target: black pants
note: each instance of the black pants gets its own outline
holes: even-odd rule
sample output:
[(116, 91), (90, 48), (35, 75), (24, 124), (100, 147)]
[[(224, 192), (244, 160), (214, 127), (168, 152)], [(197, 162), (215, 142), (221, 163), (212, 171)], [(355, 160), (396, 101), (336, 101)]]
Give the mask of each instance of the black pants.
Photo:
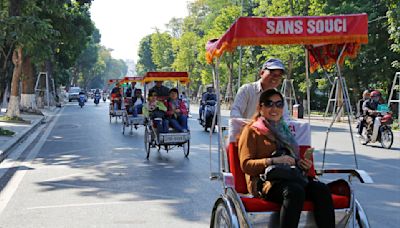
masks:
[(294, 228), (298, 227), (299, 220), (305, 199), (312, 201), (314, 205), (314, 215), (318, 228), (335, 228), (335, 218), (333, 204), (330, 191), (325, 183), (314, 181), (310, 181), (305, 188), (296, 183), (285, 181), (274, 183), (274, 184), (265, 196), (268, 201), (270, 201), (282, 204), (280, 212), (280, 227), (285, 228)]

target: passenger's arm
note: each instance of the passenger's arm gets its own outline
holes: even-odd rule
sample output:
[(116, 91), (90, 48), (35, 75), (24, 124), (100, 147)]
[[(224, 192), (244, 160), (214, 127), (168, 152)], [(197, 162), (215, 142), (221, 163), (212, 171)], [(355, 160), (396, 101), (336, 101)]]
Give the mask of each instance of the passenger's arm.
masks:
[(267, 165), (271, 164), (269, 158), (256, 158), (257, 150), (259, 150), (262, 148), (257, 148), (257, 135), (254, 130), (250, 127), (245, 127), (242, 132), (239, 141), (238, 154), (239, 152), (240, 165), (243, 172), (252, 176), (256, 176), (260, 174), (264, 173), (265, 169)]
[(236, 96), (234, 100), (234, 102), (231, 109), (230, 116), (232, 118), (244, 118), (244, 113), (247, 108), (247, 106), (249, 98), (248, 94), (244, 86), (243, 86), (241, 87), (240, 87)]

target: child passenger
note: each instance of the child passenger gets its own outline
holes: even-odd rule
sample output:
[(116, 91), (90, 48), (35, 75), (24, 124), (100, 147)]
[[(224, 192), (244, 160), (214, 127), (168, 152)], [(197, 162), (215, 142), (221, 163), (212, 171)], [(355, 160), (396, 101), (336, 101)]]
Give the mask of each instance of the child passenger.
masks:
[(169, 97), (167, 101), (167, 112), (166, 114), (169, 120), (169, 122), (172, 128), (179, 132), (187, 132), (188, 130), (188, 126), (187, 121), (188, 115), (187, 108), (184, 102), (180, 99), (178, 99), (178, 91), (176, 88), (172, 88), (169, 92)]
[(149, 117), (156, 125), (159, 132), (160, 133), (167, 133), (168, 131), (168, 121), (165, 117), (166, 112), (167, 108), (163, 102), (157, 100), (157, 93), (153, 92), (149, 94), (148, 101), (148, 102), (143, 105), (143, 109), (142, 109), (144, 117)]

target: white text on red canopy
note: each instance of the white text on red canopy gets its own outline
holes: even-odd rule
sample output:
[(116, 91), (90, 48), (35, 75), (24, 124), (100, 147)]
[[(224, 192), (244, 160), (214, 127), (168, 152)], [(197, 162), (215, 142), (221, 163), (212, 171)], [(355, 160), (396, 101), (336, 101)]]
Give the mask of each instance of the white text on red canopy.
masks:
[(306, 20), (306, 24), (303, 19), (289, 19), (267, 20), (266, 25), (266, 33), (270, 35), (287, 34), (302, 34), (305, 30), (309, 34), (335, 33), (343, 33), (347, 32), (346, 18), (320, 18), (322, 19), (316, 18), (311, 18)]

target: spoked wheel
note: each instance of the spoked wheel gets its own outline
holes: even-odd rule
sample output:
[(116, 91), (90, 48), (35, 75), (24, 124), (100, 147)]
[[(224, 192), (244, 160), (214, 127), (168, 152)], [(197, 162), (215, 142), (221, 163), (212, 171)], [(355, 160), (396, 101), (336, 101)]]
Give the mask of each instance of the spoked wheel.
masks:
[(215, 228), (231, 228), (233, 224), (232, 223), (231, 216), (230, 218), (229, 213), (227, 207), (223, 201), (220, 201), (217, 206), (215, 211), (214, 216), (212, 219), (213, 222), (212, 227)]
[(144, 140), (146, 155), (146, 159), (149, 159), (150, 151), (151, 137), (151, 133), (146, 125), (145, 129)]
[(112, 120), (112, 115), (110, 113), (109, 115), (109, 120), (110, 124)]
[(182, 146), (185, 157), (188, 157), (190, 150), (190, 141), (189, 139), (186, 143), (182, 144)]
[(125, 129), (126, 125), (124, 121), (122, 124), (123, 127), (122, 132), (123, 136), (125, 133)]
[(381, 134), (380, 140), (382, 147), (387, 148), (385, 149), (390, 149), (393, 143), (393, 134), (392, 130), (388, 127), (382, 127), (381, 130), (380, 134)]
[(359, 203), (357, 199), (355, 201), (355, 208), (354, 206), (355, 213), (354, 211), (355, 215), (354, 227), (365, 228), (370, 228), (370, 225), (366, 214), (363, 208), (360, 203)]

